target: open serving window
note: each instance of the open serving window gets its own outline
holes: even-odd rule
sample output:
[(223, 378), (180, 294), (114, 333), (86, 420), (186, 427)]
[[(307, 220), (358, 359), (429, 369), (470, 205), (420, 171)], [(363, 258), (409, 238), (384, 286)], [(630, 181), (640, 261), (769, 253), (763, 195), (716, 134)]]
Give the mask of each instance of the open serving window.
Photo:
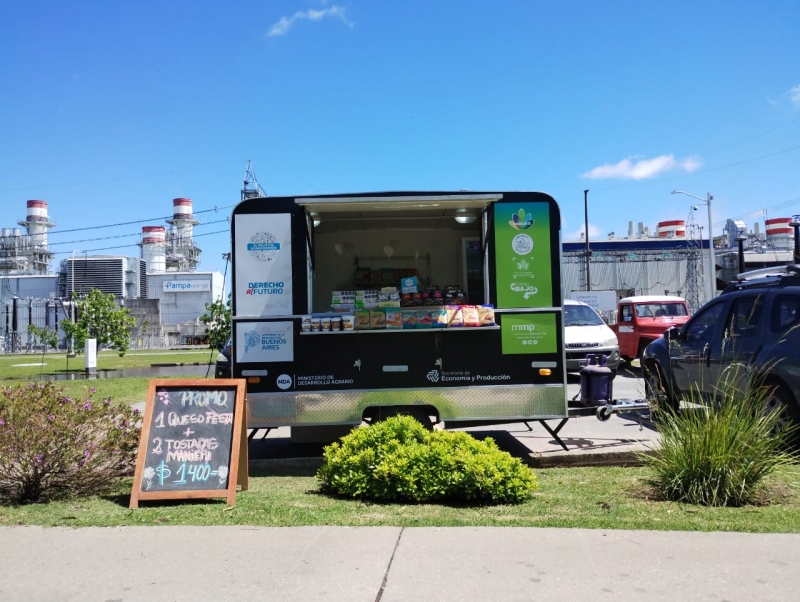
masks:
[[(502, 198), (499, 193), (419, 196), (304, 198), (295, 200), (304, 209), (308, 228), (309, 304), (304, 332), (315, 333), (347, 330), (418, 329), (463, 325), (464, 313), (459, 317), (454, 309), (447, 315), (445, 306), (483, 306), (489, 304), (489, 274), (486, 242), (489, 222), (488, 206)], [(483, 325), (494, 325), (493, 315), (483, 311)]]

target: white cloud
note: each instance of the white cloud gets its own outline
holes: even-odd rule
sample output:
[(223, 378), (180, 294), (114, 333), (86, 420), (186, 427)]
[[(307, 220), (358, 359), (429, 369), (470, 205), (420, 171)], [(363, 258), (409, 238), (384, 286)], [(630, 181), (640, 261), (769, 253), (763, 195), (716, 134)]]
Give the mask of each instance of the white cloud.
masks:
[(790, 100), (793, 104), (800, 106), (800, 85), (796, 85), (789, 90), (788, 93)]
[[(581, 237), (585, 231), (585, 225), (582, 225), (577, 231), (571, 232), (567, 234), (564, 240), (569, 241), (574, 241), (581, 240)], [(600, 228), (591, 223), (589, 225), (589, 235), (590, 239), (605, 238), (605, 236), (601, 235), (601, 232)]]
[(285, 35), (293, 26), (296, 22), (300, 20), (319, 21), (325, 18), (330, 17), (338, 18), (345, 26), (353, 28), (354, 24), (347, 19), (344, 7), (334, 5), (329, 8), (319, 10), (311, 9), (304, 11), (299, 11), (290, 17), (285, 16), (281, 17), (278, 21), (269, 28), (267, 35), (269, 37)]
[(597, 180), (616, 178), (623, 179), (641, 180), (655, 177), (663, 173), (674, 170), (681, 170), (691, 174), (702, 166), (702, 161), (697, 157), (692, 157), (676, 160), (673, 154), (659, 156), (651, 159), (624, 159), (615, 164), (607, 164), (596, 167), (581, 175), (581, 178)]

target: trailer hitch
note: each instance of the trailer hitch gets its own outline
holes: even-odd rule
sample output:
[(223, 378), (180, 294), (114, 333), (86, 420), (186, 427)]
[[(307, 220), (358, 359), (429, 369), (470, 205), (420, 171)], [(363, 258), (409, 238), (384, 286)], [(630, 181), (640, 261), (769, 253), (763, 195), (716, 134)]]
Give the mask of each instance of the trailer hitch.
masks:
[(607, 421), (614, 413), (639, 412), (645, 411), (650, 409), (649, 401), (641, 399), (638, 400), (624, 399), (615, 400), (608, 404), (598, 407), (596, 411), (596, 416), (599, 421)]

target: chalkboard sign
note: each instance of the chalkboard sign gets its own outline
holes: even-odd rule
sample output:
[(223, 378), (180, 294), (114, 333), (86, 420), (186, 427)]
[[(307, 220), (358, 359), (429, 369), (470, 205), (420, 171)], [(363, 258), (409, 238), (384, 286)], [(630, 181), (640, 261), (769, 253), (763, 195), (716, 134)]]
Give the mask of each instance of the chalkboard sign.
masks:
[(139, 445), (130, 508), (137, 508), (139, 500), (172, 499), (190, 499), (212, 497), (226, 497), (229, 505), (234, 505), (237, 483), (247, 490), (247, 447), (246, 428), (242, 428), (245, 418), (245, 381), (238, 379), (186, 379), (150, 380)]

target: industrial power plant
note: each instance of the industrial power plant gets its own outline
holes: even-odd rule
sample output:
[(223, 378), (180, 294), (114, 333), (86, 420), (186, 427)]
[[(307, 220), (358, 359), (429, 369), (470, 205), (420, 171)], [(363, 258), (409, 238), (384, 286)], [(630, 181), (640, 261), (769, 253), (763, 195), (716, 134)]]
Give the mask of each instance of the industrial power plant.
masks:
[(137, 318), (132, 335), (132, 347), (170, 347), (203, 343), (206, 328), (199, 320), (209, 304), (223, 297), (223, 275), (216, 271), (198, 271), (202, 250), (193, 238), (193, 230), (200, 222), (194, 216), (192, 199), (174, 198), (172, 217), (166, 220), (167, 226), (152, 225), (142, 227), (139, 256), (73, 254), (57, 263), (57, 270), (53, 271), (54, 252), (48, 247), (48, 231), (56, 225), (49, 215), (47, 202), (43, 200), (27, 200), (27, 217), (18, 223), (25, 228), (1, 228), (0, 233), (0, 339), (4, 351), (25, 351), (33, 341), (27, 335), (28, 325), (45, 326), (57, 329), (59, 321), (71, 317), (71, 303), (93, 289), (111, 294)]

